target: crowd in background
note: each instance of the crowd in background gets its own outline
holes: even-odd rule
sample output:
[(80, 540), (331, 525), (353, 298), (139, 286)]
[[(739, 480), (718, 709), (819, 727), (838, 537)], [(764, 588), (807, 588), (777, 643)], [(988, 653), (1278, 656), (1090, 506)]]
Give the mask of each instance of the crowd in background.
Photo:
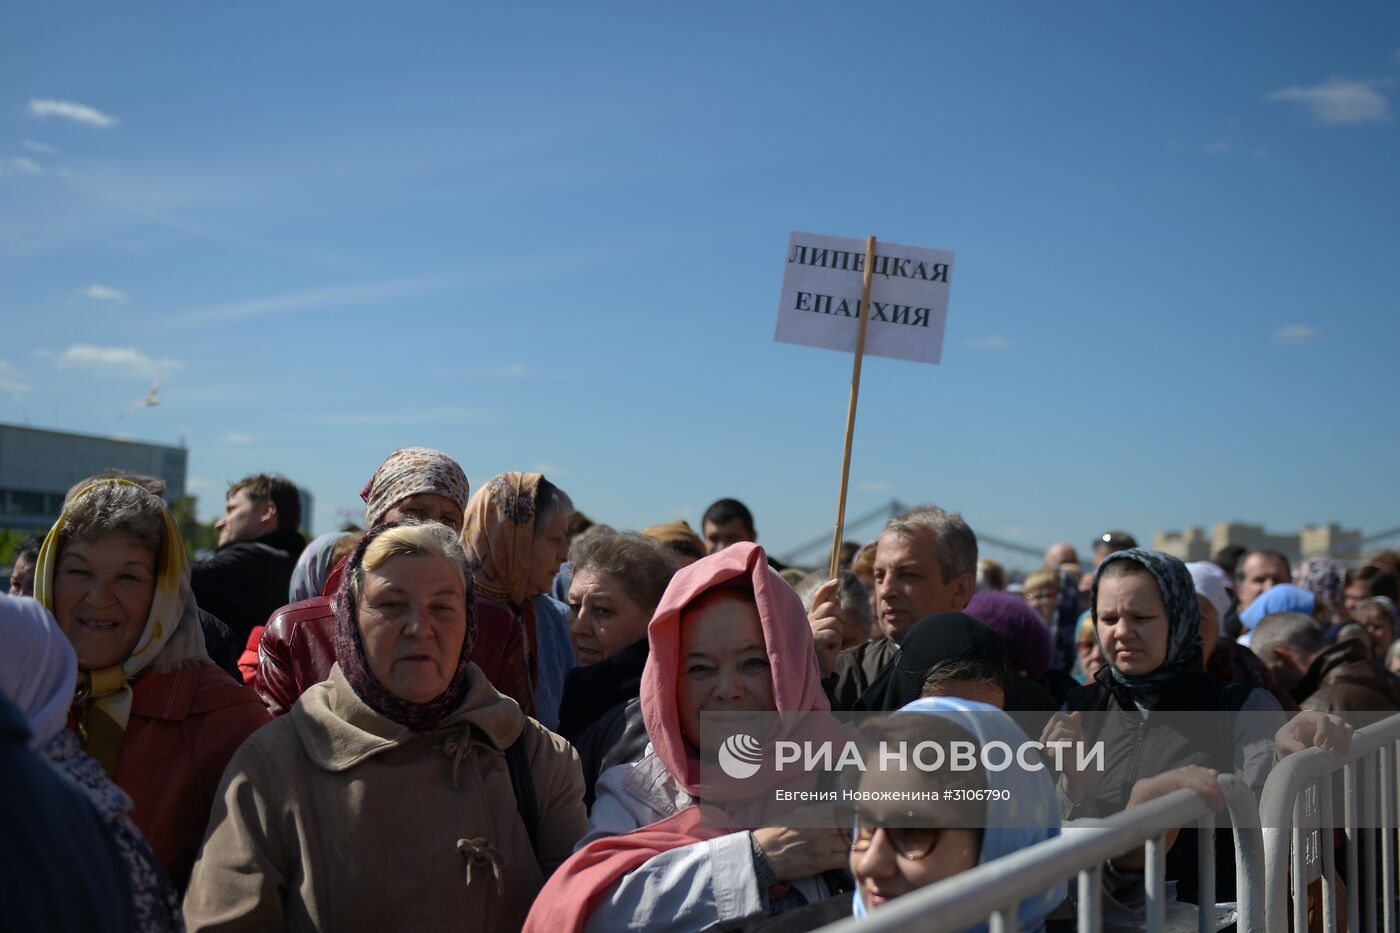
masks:
[[(959, 514), (926, 505), (890, 518), (876, 541), (842, 547), (839, 574), (783, 566), (760, 548), (754, 515), (736, 499), (715, 501), (694, 529), (683, 517), (627, 532), (588, 520), (565, 491), (537, 473), (502, 472), (473, 491), (460, 465), (443, 451), (406, 447), (387, 456), (363, 488), (364, 523), (305, 540), (296, 486), (278, 475), (252, 475), (230, 486), (213, 556), (192, 562), (156, 479), (112, 471), (77, 483), (51, 531), (20, 546), (0, 608), (0, 773), (6, 837), (0, 886), (15, 928), (92, 930), (437, 929), (469, 921), (485, 930), (803, 930), (878, 909), (884, 902), (1184, 786), (1223, 806), (1215, 775), (1236, 772), (1258, 793), (1279, 755), (1311, 746), (1345, 748), (1352, 716), (1400, 712), (1396, 552), (1361, 567), (1238, 547), (1193, 564), (1143, 547), (1121, 530), (1100, 535), (1087, 565), (1062, 541), (1022, 580), (979, 554), (976, 535)], [(706, 774), (705, 714), (738, 715), (779, 712), (768, 741), (851, 735), (856, 742), (1083, 740), (1093, 713), (1229, 712), (1210, 741), (1174, 744), (1148, 728), (1113, 738), (1101, 773), (1016, 769), (918, 776), (942, 788), (1006, 791), (992, 800), (891, 809), (861, 804), (817, 827), (794, 820), (765, 781), (718, 783)], [(1199, 890), (1193, 830), (1175, 832), (1167, 871), (1181, 901), (1233, 899), (1233, 873), (1217, 872), (1215, 891)], [(1019, 905), (1023, 928), (1072, 928), (1074, 894), (1059, 886)], [(1130, 912), (1143, 892), (1141, 852), (1106, 861), (1103, 893)], [(851, 732), (843, 713), (895, 713)], [(857, 779), (864, 790), (912, 778), (870, 773)]]

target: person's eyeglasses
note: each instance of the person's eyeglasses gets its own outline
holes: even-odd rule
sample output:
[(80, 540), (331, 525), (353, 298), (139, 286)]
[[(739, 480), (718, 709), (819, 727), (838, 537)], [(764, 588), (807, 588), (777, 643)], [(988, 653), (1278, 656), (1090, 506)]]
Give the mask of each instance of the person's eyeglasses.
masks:
[(939, 827), (911, 827), (889, 826), (869, 815), (856, 811), (854, 829), (849, 838), (851, 849), (857, 852), (868, 850), (877, 831), (882, 831), (898, 855), (909, 860), (920, 860), (927, 857), (937, 846), (943, 829)]

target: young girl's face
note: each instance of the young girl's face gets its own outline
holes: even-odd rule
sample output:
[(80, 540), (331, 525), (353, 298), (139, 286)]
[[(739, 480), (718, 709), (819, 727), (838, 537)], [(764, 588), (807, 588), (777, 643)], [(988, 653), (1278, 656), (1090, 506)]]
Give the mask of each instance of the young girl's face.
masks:
[[(980, 861), (981, 831), (976, 829), (931, 826), (910, 828), (906, 804), (897, 803), (883, 808), (878, 805), (858, 811), (849, 862), (860, 895), (868, 909), (874, 909), (887, 901), (972, 868)], [(861, 783), (861, 792), (885, 790), (882, 784), (891, 783), (889, 775), (873, 769)], [(938, 819), (931, 815), (927, 823), (936, 824)]]

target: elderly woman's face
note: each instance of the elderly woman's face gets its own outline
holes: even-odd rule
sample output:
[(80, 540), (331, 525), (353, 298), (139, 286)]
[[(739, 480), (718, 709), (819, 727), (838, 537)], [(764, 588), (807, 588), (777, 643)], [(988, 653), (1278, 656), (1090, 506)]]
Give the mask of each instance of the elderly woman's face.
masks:
[(405, 520), (434, 521), (441, 523), (460, 533), (463, 525), (463, 510), (452, 500), (437, 493), (420, 493), (405, 498), (394, 504), (381, 519), (381, 523), (386, 523)]
[(561, 564), (567, 559), (569, 546), (566, 533), (569, 515), (562, 511), (556, 514), (548, 526), (535, 534), (528, 577), (528, 596), (534, 596), (548, 591)]
[(652, 614), (647, 608), (631, 599), (616, 576), (591, 569), (584, 569), (573, 574), (568, 592), (569, 614), (569, 637), (579, 664), (583, 666), (598, 663), (646, 636), (646, 628)]
[(680, 675), (676, 686), (680, 727), (692, 745), (700, 746), (700, 713), (724, 714), (774, 710), (772, 672), (757, 608), (751, 598), (737, 592), (720, 590), (709, 595), (685, 610), (681, 618)]
[(109, 534), (94, 538), (80, 538), (68, 541), (63, 546), (54, 575), (54, 613), (58, 623), (74, 647), (80, 669), (98, 670), (118, 664), (130, 656), (144, 629), (155, 594), (156, 556), (144, 543), (123, 534)]
[(1159, 590), (1154, 579), (1146, 574), (1105, 577), (1098, 583), (1097, 625), (1106, 660), (1125, 674), (1132, 676), (1145, 675), (1159, 668), (1166, 661), (1169, 630), (1169, 623)]
[(463, 648), (467, 627), (465, 585), (458, 567), (446, 558), (404, 555), (392, 558), (375, 570), (366, 572), (357, 608), (360, 632), (371, 673), (389, 691), (408, 702), (423, 703), (440, 696), (451, 682)]

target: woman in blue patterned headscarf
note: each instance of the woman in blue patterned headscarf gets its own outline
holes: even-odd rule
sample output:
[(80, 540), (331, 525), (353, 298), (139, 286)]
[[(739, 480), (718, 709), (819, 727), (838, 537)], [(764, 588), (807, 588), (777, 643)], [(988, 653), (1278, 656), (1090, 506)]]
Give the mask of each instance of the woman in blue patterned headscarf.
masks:
[[(901, 804), (893, 818), (877, 819), (858, 809), (849, 864), (857, 883), (852, 912), (861, 917), (884, 901), (1060, 835), (1059, 806), (1053, 781), (1046, 769), (1028, 770), (1014, 760), (1001, 771), (979, 768), (973, 772), (935, 772), (932, 776), (940, 792), (951, 786), (944, 778), (991, 792), (989, 801), (972, 804), (938, 803), (926, 813), (916, 813)], [(948, 697), (919, 699), (901, 708), (883, 727), (886, 742), (936, 740), (947, 746), (960, 737), (982, 750), (995, 741), (1007, 744), (1014, 752), (1030, 739), (1008, 714), (987, 704)], [(1020, 928), (1032, 932), (1043, 929), (1044, 917), (1065, 898), (1064, 882), (1037, 896), (1022, 901), (1017, 909)], [(929, 775), (918, 774), (919, 790), (934, 790)], [(880, 770), (871, 765), (860, 785), (864, 790)], [(938, 828), (909, 825), (922, 819)], [(970, 931), (987, 931), (987, 924), (977, 924)]]

